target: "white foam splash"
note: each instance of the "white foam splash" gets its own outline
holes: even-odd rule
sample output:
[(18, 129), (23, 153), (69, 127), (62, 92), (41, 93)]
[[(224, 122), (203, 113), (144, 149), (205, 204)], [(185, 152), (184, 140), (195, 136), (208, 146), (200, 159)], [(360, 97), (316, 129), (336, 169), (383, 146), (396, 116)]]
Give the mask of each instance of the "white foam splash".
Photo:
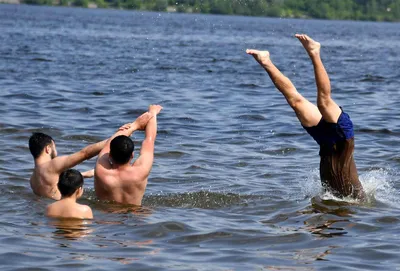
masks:
[(321, 194), (322, 190), (322, 186), (320, 180), (319, 174), (319, 170), (317, 169), (313, 169), (311, 170), (310, 170), (309, 174), (304, 182), (304, 185), (301, 186), (301, 193), (300, 193), (303, 198), (311, 198)]
[(399, 192), (394, 185), (394, 181), (397, 175), (395, 171), (388, 169), (375, 169), (365, 173), (360, 176), (360, 180), (369, 199), (375, 199), (380, 202), (382, 202), (391, 206), (397, 207), (400, 200), (399, 196)]
[[(369, 203), (376, 201), (382, 202), (391, 206), (398, 207), (400, 200), (400, 194), (393, 184), (397, 174), (392, 170), (386, 169), (375, 169), (366, 172), (360, 175), (360, 180), (363, 186)], [(349, 197), (339, 198), (328, 192), (321, 192), (323, 191), (319, 176), (319, 169), (312, 169), (310, 172), (301, 188), (301, 195), (305, 198), (312, 198), (319, 195), (324, 200), (328, 200), (343, 201), (351, 203), (357, 203), (359, 202)]]

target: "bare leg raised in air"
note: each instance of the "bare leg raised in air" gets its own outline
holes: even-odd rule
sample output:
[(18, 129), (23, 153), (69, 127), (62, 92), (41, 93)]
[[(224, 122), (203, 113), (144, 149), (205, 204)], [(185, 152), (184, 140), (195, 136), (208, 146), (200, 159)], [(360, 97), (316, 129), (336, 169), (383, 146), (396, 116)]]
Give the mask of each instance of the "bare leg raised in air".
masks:
[(322, 115), (325, 121), (332, 123), (337, 123), (338, 120), (341, 113), (341, 109), (334, 101), (331, 97), (331, 86), (329, 77), (322, 62), (320, 55), (321, 44), (313, 40), (309, 37), (305, 35), (296, 34), (296, 36), (302, 44), (305, 49), (310, 57), (311, 60), (314, 67), (315, 78), (318, 92), (317, 93), (317, 102), (318, 108)]
[(298, 92), (293, 84), (286, 76), (282, 74), (279, 70), (272, 62), (268, 51), (260, 51), (251, 49), (246, 51), (248, 55), (252, 55), (255, 59), (266, 71), (274, 84), (279, 91), (283, 94), (286, 99), (288, 103), (294, 110), (301, 124), (306, 127), (311, 127), (317, 125), (320, 120), (322, 116), (317, 107), (306, 99)]

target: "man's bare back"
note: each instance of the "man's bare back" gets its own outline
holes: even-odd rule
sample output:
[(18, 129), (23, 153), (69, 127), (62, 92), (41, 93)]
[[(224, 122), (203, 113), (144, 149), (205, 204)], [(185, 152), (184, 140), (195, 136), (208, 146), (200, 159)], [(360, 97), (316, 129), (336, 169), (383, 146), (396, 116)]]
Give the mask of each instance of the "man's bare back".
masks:
[(30, 184), (33, 191), (36, 195), (53, 199), (58, 200), (62, 197), (58, 190), (57, 185), (59, 175), (47, 171), (50, 167), (48, 161), (47, 163), (36, 165), (30, 179)]
[(129, 139), (126, 131), (121, 131), (114, 134), (100, 153), (96, 164), (95, 173), (95, 189), (98, 199), (114, 201), (119, 203), (130, 204), (140, 206), (146, 188), (154, 157), (154, 147), (157, 131), (157, 116), (162, 109), (160, 105), (151, 105), (148, 112), (139, 117), (136, 121), (131, 124), (132, 128), (136, 130), (145, 130), (146, 136), (142, 144), (139, 158), (132, 164), (133, 154), (133, 142)]
[[(107, 140), (90, 145), (79, 151), (69, 156), (57, 156), (57, 150), (54, 141), (50, 136), (40, 133), (34, 133), (29, 140), (29, 147), (34, 159), (35, 166), (30, 179), (30, 184), (33, 191), (36, 195), (53, 199), (58, 200), (62, 197), (57, 187), (60, 174), (67, 169), (71, 168), (86, 160), (91, 158), (98, 154), (105, 144)], [(82, 173), (84, 177), (90, 177), (94, 175), (89, 172)]]
[(96, 194), (99, 199), (140, 206), (147, 184), (148, 178), (142, 178), (144, 177), (136, 172), (140, 171), (133, 165), (123, 167), (115, 166), (110, 166), (108, 169), (100, 165), (96, 166), (95, 183), (95, 188)]

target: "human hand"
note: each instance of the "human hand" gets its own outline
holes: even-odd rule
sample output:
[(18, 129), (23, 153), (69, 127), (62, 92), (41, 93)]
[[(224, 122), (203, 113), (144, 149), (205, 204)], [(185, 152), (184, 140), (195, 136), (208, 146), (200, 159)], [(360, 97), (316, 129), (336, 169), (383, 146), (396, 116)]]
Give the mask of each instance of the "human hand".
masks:
[(85, 178), (90, 178), (94, 177), (94, 169), (84, 172), (81, 173), (84, 179)]
[(150, 113), (155, 116), (158, 115), (163, 108), (161, 105), (150, 105), (149, 108), (149, 113)]
[(119, 128), (118, 128), (117, 132), (118, 130), (118, 132), (127, 130), (131, 128), (131, 123), (128, 123), (123, 125)]
[(147, 112), (143, 114), (136, 119), (133, 124), (135, 125), (135, 130), (143, 130), (145, 129), (147, 124), (152, 117), (153, 119), (153, 115), (148, 112)]

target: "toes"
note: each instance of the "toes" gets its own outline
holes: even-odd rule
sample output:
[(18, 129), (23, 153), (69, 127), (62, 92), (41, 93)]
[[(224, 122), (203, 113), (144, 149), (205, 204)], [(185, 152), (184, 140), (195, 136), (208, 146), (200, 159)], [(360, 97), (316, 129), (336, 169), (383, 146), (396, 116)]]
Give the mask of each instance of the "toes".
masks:
[(297, 39), (298, 38), (300, 41), (304, 41), (305, 39), (305, 35), (303, 34), (297, 34), (295, 35)]

